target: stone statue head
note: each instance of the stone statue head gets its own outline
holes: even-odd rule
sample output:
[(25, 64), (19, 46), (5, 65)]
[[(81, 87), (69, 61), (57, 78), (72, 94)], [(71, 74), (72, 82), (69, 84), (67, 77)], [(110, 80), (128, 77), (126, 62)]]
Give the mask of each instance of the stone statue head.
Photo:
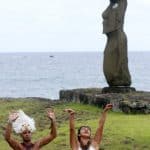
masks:
[(103, 19), (103, 33), (107, 33), (106, 34), (117, 30), (119, 29), (123, 29), (124, 17), (127, 3), (124, 3), (128, 1), (126, 0), (110, 0), (110, 3), (106, 10), (104, 11), (102, 15)]
[(117, 0), (110, 0), (110, 3), (117, 3), (119, 1)]

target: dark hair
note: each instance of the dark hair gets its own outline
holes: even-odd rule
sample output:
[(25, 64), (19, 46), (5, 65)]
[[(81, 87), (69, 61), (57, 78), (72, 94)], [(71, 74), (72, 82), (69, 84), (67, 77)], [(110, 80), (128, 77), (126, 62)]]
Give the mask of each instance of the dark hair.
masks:
[(83, 127), (88, 128), (91, 132), (91, 128), (88, 126), (80, 126), (80, 128), (78, 130), (78, 135), (77, 133), (78, 139), (79, 143), (80, 141), (80, 145), (82, 149), (83, 150), (87, 150), (89, 147), (91, 143), (91, 140), (88, 141), (87, 145), (83, 145), (80, 139), (80, 138), (79, 134), (80, 136), (80, 132)]

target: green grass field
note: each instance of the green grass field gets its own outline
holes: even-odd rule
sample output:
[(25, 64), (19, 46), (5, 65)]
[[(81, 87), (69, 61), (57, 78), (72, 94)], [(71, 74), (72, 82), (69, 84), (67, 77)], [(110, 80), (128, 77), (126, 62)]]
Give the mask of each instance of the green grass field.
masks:
[[(58, 103), (54, 104), (49, 101), (41, 101), (29, 99), (29, 100), (24, 99), (18, 100), (6, 100), (0, 99), (0, 126), (1, 124), (0, 133), (1, 131), (0, 138), (0, 146), (1, 146), (0, 150), (9, 150), (11, 149), (5, 141), (3, 137), (3, 128), (6, 124), (8, 119), (8, 115), (9, 111), (14, 110), (22, 109), (29, 115), (35, 119), (36, 123), (37, 131), (33, 135), (33, 141), (49, 133), (49, 129), (50, 123), (47, 117), (45, 112), (46, 108), (50, 107), (54, 107), (56, 115), (57, 121), (58, 135), (56, 139), (42, 149), (45, 150), (69, 150), (69, 140), (68, 115), (62, 111), (66, 108), (72, 108), (77, 112), (76, 119), (76, 128), (82, 125), (87, 125), (91, 126), (92, 130), (92, 134), (94, 135), (98, 124), (98, 121), (101, 115), (101, 109), (97, 107), (93, 106), (73, 103)], [(150, 115), (128, 115), (118, 112), (109, 112), (107, 118), (104, 130), (103, 139), (100, 146), (102, 150), (150, 150)], [(14, 138), (21, 139), (17, 136), (13, 133)]]

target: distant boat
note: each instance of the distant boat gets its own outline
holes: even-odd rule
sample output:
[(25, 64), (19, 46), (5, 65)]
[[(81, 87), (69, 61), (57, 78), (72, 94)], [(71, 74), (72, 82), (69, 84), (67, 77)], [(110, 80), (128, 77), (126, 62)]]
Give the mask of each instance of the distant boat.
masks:
[(51, 55), (48, 57), (52, 57), (51, 58), (55, 56)]

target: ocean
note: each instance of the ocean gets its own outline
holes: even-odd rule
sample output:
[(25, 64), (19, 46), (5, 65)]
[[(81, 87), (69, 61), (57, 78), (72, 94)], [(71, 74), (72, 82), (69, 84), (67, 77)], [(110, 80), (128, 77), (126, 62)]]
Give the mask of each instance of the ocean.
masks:
[[(103, 53), (101, 52), (51, 52), (47, 53), (0, 53), (0, 97), (41, 97), (55, 99), (59, 99), (59, 91), (63, 89), (86, 88), (96, 87), (101, 88), (107, 86), (107, 84), (103, 72)], [(129, 52), (128, 56), (129, 62), (129, 69), (131, 74), (132, 80), (132, 87), (134, 87), (138, 90), (143, 91), (150, 91), (150, 66), (149, 62), (150, 56), (150, 52)]]

